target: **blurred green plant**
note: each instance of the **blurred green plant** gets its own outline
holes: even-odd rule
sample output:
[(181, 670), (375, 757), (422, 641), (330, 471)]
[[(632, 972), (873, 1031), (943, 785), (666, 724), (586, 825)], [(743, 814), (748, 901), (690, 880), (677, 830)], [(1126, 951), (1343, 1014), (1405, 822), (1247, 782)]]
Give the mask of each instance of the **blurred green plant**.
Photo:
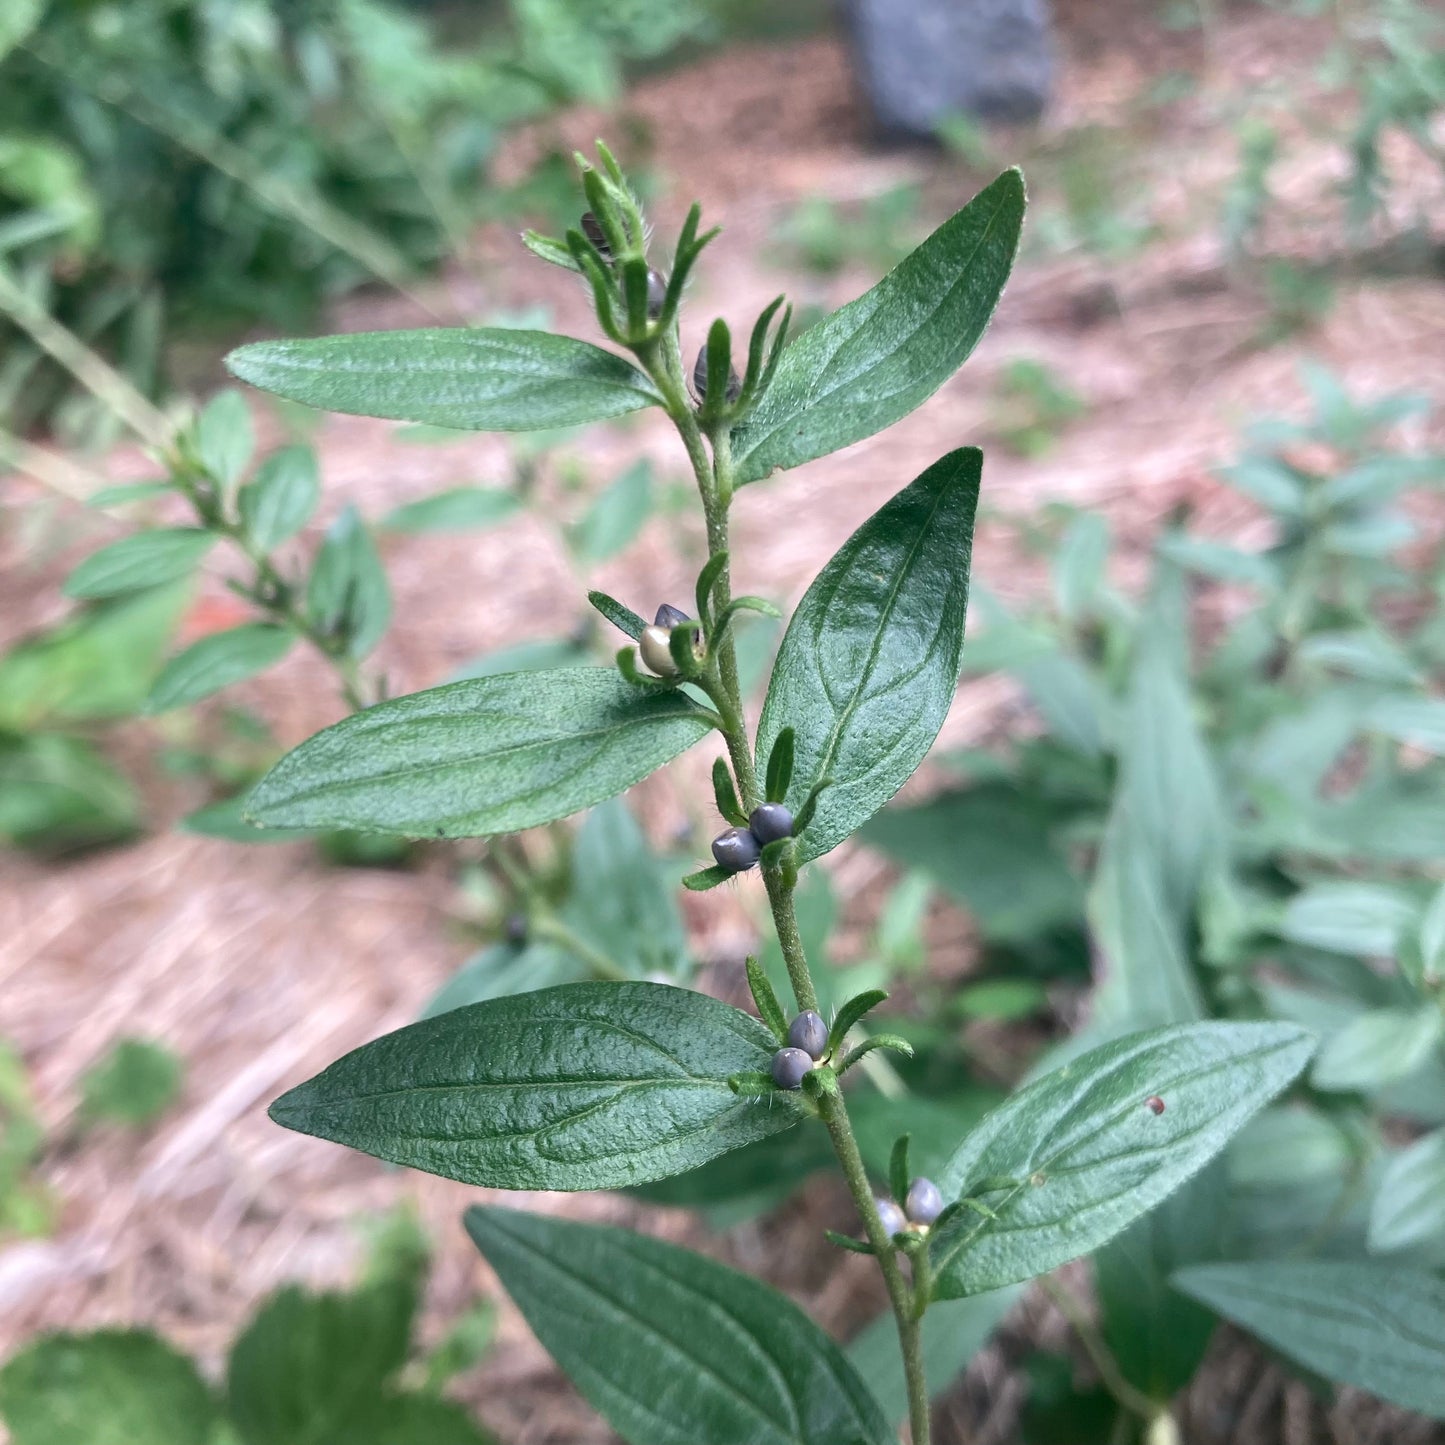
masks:
[(49, 1191), (33, 1172), (43, 1146), (44, 1132), (34, 1108), (28, 1078), (21, 1055), (7, 1041), (0, 1037), (0, 1245), (13, 1236), (28, 1237), (49, 1233), (55, 1210)]
[(855, 204), (842, 204), (820, 195), (806, 197), (779, 222), (774, 235), (787, 261), (822, 276), (832, 276), (849, 266), (855, 265), (878, 271), (890, 270), (914, 247), (923, 228), (920, 212), (921, 192), (917, 185), (905, 183)]
[(1039, 457), (1051, 450), (1064, 428), (1087, 412), (1086, 404), (1055, 369), (1035, 358), (1015, 357), (1002, 367), (995, 381), (990, 429), (1017, 455), (1029, 458)]
[(121, 1038), (81, 1076), (80, 1122), (86, 1127), (101, 1124), (118, 1124), (140, 1131), (158, 1121), (179, 1099), (185, 1071), (181, 1058), (162, 1045), (142, 1038)]
[(288, 1285), (265, 1300), (230, 1347), (223, 1388), (212, 1388), (195, 1363), (154, 1333), (135, 1329), (44, 1335), (23, 1346), (0, 1370), (0, 1415), (15, 1445), (129, 1445), (165, 1441), (170, 1445), (330, 1445), (365, 1441), (369, 1445), (487, 1445), (493, 1438), (442, 1393), (451, 1380), (477, 1365), (491, 1346), (494, 1313), (484, 1303), (462, 1314), (435, 1347), (420, 1350), (415, 1337), (416, 1318), (429, 1271), (428, 1241), (408, 1213), (397, 1212), (374, 1226), (370, 1257), (359, 1283), (349, 1291), (314, 1293)]

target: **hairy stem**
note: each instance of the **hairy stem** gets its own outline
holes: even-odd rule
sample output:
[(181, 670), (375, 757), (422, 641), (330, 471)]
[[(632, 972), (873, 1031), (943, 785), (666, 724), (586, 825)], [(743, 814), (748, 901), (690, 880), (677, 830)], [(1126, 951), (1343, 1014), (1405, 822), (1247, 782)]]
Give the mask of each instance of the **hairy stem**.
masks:
[[(848, 1188), (878, 1262), (894, 1314), (905, 1369), (912, 1445), (930, 1445), (929, 1401), (921, 1344), (921, 1317), (927, 1302), (927, 1280), (921, 1276), (917, 1290), (903, 1273), (894, 1244), (884, 1229), (842, 1094), (833, 1079), (817, 1102)], [(640, 355), (665, 397), (668, 413), (679, 431), (692, 464), (706, 516), (709, 560), (729, 552), (729, 511), (734, 485), (729, 429), (724, 423), (711, 432), (711, 459), (683, 383), (676, 333), (659, 350)], [(717, 709), (744, 810), (750, 812), (761, 800), (741, 694), (731, 631), (718, 645), (707, 680), (707, 690)], [(797, 921), (793, 893), (780, 868), (764, 868), (764, 879), (774, 924), (799, 1010), (817, 1008), (817, 999)], [(730, 564), (723, 564), (711, 595), (716, 617), (731, 601)]]

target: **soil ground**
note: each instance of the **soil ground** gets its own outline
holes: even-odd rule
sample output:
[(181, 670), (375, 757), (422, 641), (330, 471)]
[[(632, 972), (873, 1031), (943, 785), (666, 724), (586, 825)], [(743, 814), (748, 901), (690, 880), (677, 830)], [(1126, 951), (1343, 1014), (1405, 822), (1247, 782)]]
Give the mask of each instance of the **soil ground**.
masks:
[[(228, 1339), (260, 1298), (282, 1280), (345, 1281), (357, 1258), (356, 1218), (401, 1198), (413, 1198), (439, 1245), (427, 1328), (434, 1332), (492, 1280), (460, 1235), (456, 1219), (477, 1191), (395, 1171), (269, 1125), (264, 1103), (345, 1050), (409, 1020), (468, 952), (453, 875), (440, 857), (413, 873), (326, 870), (301, 846), (243, 848), (160, 830), (135, 846), (53, 866), (0, 858), (0, 1032), (23, 1049), (46, 1123), (62, 1138), (75, 1111), (77, 1078), (117, 1035), (156, 1036), (186, 1059), (185, 1103), (141, 1142), (102, 1133), (51, 1152), (43, 1169), (62, 1206), (54, 1238), (0, 1249), (0, 1356), (37, 1329), (146, 1321), (217, 1367)], [(1120, 541), (1119, 581), (1136, 587), (1160, 517), (1187, 501), (1204, 531), (1257, 538), (1261, 520), (1213, 479), (1251, 416), (1302, 411), (1296, 368), (1302, 354), (1322, 359), (1359, 394), (1408, 389), (1445, 401), (1445, 288), (1437, 275), (1336, 279), (1334, 305), (1314, 327), (1270, 347), (1255, 342), (1271, 313), (1256, 282), (1227, 268), (1219, 240), (1219, 194), (1237, 164), (1233, 121), (1265, 86), (1304, 85), (1325, 40), (1311, 24), (1254, 5), (1224, 10), (1208, 35), (1162, 31), (1149, 8), (1125, 24), (1114, 5), (1062, 5), (1059, 98), (1039, 134), (991, 137), (996, 157), (1029, 161), (1035, 236), (977, 356), (933, 401), (884, 436), (743, 493), (734, 514), (739, 588), (794, 602), (818, 566), (867, 513), (944, 451), (969, 441), (989, 448), (976, 575), (1013, 598), (1043, 584), (1001, 520), (1058, 499), (1106, 512)], [(578, 112), (514, 143), (505, 163), (517, 172), (553, 141), (585, 146), (595, 134), (650, 136), (659, 234), (669, 234), (694, 195), (725, 229), (690, 297), (689, 349), (719, 312), (739, 331), (777, 291), (833, 306), (874, 279), (863, 263), (825, 280), (789, 269), (774, 233), (789, 209), (815, 193), (859, 204), (905, 181), (918, 183), (930, 219), (952, 211), (988, 176), (944, 155), (884, 153), (871, 146), (840, 42), (825, 36), (711, 55), (684, 70), (650, 77), (629, 95), (626, 118)], [(542, 509), (491, 534), (397, 539), (390, 547), (398, 617), (379, 659), (399, 693), (434, 683), (471, 656), (522, 638), (563, 635), (580, 620), (580, 590)], [(521, 1207), (645, 1225), (773, 1278), (842, 1335), (880, 1306), (868, 1266), (817, 1247), (821, 1226), (850, 1227), (846, 1200), (824, 1179), (767, 1222), (709, 1236), (693, 1219), (610, 1196), (508, 1198)], [(1445, 1434), (1348, 1393), (1330, 1410), (1227, 1335), (1183, 1411), (1190, 1442), (1439, 1442)], [(351, 501), (372, 513), (449, 484), (507, 478), (508, 444), (493, 436), (423, 447), (383, 422), (330, 416), (318, 426), (328, 513)], [(610, 1440), (504, 1304), (499, 1344), (463, 1391), (508, 1445)], [(938, 1409), (942, 1442), (1012, 1441), (1023, 1387), (1016, 1365), (1028, 1341), (1072, 1349), (1061, 1318), (1033, 1296)], [(545, 303), (561, 329), (588, 334), (584, 297), (499, 231), (479, 237), (475, 266), (428, 285), (422, 300), (443, 317)], [(1120, 259), (1044, 243), (1084, 135), (1108, 138), (1086, 154), (1123, 209), (1154, 226), (1156, 238)], [(1343, 152), (1301, 128), (1276, 181), (1289, 218), (1269, 239), (1303, 258), (1334, 248)], [(1000, 373), (1020, 356), (1043, 361), (1087, 403), (1044, 455), (1025, 459), (998, 445)], [(340, 715), (328, 681), (300, 654), (243, 695), (289, 744)], [(722, 989), (760, 922), (756, 898), (742, 888), (686, 901), (698, 949)], [(692, 573), (658, 520), (635, 547), (589, 580), (628, 599), (687, 596)], [(0, 571), (0, 642), (57, 615), (60, 560), (37, 569), (12, 535)], [(641, 453), (675, 476), (680, 464), (665, 428), (647, 419), (570, 441), (565, 450), (599, 486)], [(1021, 722), (1008, 687), (988, 679), (962, 690), (943, 742), (975, 742)], [(642, 811), (659, 839), (687, 822), (686, 788), (702, 787), (710, 754), (641, 789)], [(1387, 226), (1442, 211), (1440, 179), (1402, 153)], [(338, 330), (417, 324), (427, 319), (410, 300), (354, 297), (333, 318)], [(884, 873), (879, 860), (845, 848), (829, 863), (844, 902), (866, 896)], [(938, 968), (966, 968), (967, 926), (942, 914), (935, 922)], [(156, 810), (172, 817), (197, 801), (173, 783), (156, 790)], [(144, 459), (121, 451), (107, 463), (114, 476), (144, 474)]]

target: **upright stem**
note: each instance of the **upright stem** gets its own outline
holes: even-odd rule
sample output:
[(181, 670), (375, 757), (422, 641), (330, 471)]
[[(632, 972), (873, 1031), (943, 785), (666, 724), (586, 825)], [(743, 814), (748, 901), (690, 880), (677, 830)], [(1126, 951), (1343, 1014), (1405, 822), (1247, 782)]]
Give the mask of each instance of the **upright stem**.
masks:
[[(884, 1228), (842, 1095), (835, 1082), (818, 1097), (818, 1112), (826, 1127), (846, 1183), (883, 1276), (895, 1318), (904, 1367), (913, 1445), (930, 1445), (929, 1401), (921, 1344), (921, 1320), (927, 1298), (926, 1264), (913, 1285), (904, 1275), (895, 1246)], [(667, 410), (681, 436), (693, 467), (706, 517), (709, 559), (729, 552), (729, 508), (735, 483), (727, 424), (713, 430), (711, 459), (683, 382), (675, 333), (661, 348), (641, 355), (666, 400)], [(750, 811), (762, 801), (743, 706), (731, 631), (721, 640), (707, 687), (718, 712), (744, 810)], [(774, 924), (799, 1010), (817, 1008), (817, 999), (797, 921), (792, 890), (779, 868), (764, 868), (764, 880)], [(712, 598), (715, 616), (731, 601), (730, 566), (724, 562), (714, 585)]]

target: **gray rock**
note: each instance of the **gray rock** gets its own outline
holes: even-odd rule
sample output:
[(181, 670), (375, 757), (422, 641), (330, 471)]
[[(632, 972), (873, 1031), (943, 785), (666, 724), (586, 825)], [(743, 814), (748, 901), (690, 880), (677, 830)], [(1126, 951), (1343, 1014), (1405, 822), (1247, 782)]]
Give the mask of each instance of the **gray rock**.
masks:
[(890, 137), (931, 138), (942, 120), (962, 112), (986, 120), (1017, 122), (1038, 119), (1049, 97), (1052, 73), (1047, 0), (845, 0), (857, 67), (880, 131)]

